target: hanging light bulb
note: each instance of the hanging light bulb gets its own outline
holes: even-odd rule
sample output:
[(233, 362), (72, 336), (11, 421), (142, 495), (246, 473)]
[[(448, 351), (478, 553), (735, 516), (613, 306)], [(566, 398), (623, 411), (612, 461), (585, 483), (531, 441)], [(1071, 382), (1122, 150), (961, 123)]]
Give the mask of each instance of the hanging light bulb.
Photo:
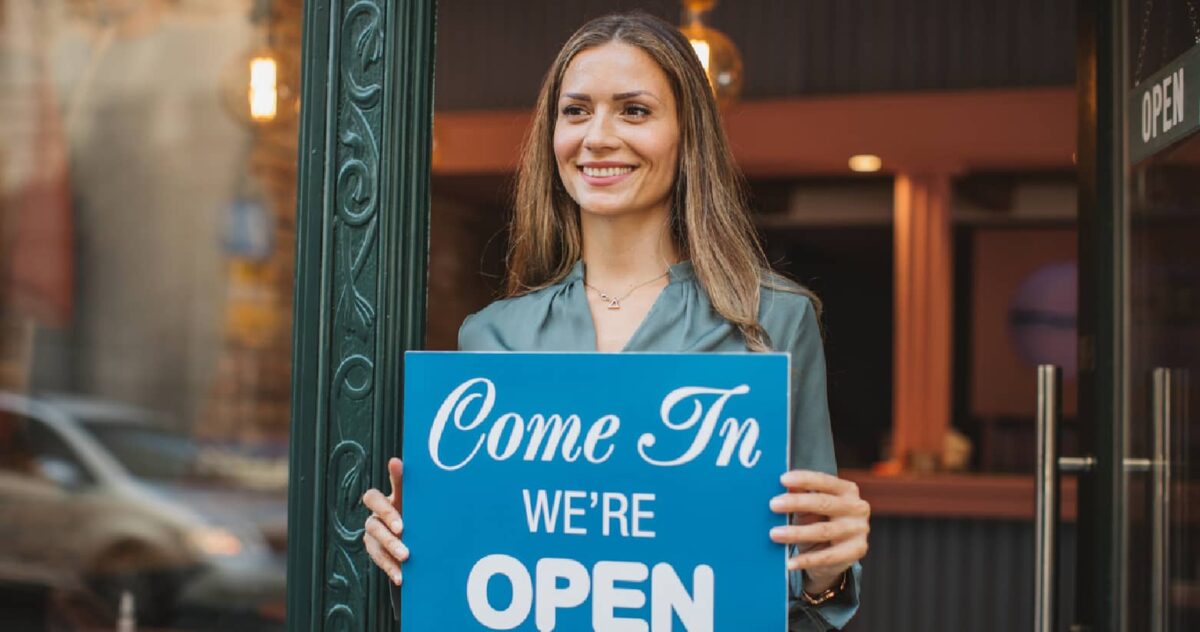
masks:
[(254, 126), (266, 126), (293, 119), (298, 113), (298, 94), (288, 80), (293, 74), (291, 64), (279, 51), (269, 47), (261, 47), (241, 54), (229, 62), (221, 76), (220, 87), (222, 102), (235, 119)]
[(256, 127), (267, 126), (294, 119), (299, 113), (298, 92), (292, 84), (297, 74), (289, 56), (277, 47), (272, 46), (268, 24), (270, 19), (269, 0), (259, 0), (251, 19), (259, 25), (261, 44), (239, 55), (228, 64), (222, 74), (220, 81), (221, 100), (235, 119)]
[(684, 22), (680, 29), (690, 42), (706, 73), (719, 105), (723, 108), (737, 100), (741, 92), (743, 76), (743, 66), (740, 54), (733, 42), (725, 34), (704, 24), (704, 16), (716, 5), (716, 0), (684, 0)]
[(278, 64), (275, 59), (269, 56), (256, 56), (250, 59), (250, 71), (248, 97), (250, 117), (257, 122), (268, 122), (274, 120), (278, 113), (278, 99), (279, 95), (278, 76)]

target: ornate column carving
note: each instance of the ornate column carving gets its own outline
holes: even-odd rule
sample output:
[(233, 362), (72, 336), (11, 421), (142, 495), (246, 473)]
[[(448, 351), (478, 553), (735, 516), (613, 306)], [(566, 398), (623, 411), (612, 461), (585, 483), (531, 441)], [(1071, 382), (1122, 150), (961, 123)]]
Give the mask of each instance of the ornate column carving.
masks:
[(401, 370), (404, 350), (420, 347), (423, 339), (429, 188), (429, 159), (435, 0), (308, 0), (305, 7), (297, 236), (297, 256), (289, 514), (289, 579), (288, 614), (290, 630), (376, 630), (391, 627), (386, 581), (374, 570), (361, 544), (366, 514), (358, 500), (369, 486), (385, 487), (384, 462), (400, 450)]

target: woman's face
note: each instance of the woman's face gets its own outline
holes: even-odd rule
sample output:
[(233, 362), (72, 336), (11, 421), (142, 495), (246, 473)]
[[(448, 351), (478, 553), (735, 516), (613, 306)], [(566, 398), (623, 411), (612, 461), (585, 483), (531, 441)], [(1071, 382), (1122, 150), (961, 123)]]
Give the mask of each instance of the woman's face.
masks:
[(680, 137), (674, 97), (666, 74), (650, 56), (639, 48), (623, 43), (613, 42), (578, 53), (566, 69), (558, 97), (558, 112), (553, 141), (559, 175), (567, 191), (584, 212), (608, 215), (666, 210), (675, 178)]

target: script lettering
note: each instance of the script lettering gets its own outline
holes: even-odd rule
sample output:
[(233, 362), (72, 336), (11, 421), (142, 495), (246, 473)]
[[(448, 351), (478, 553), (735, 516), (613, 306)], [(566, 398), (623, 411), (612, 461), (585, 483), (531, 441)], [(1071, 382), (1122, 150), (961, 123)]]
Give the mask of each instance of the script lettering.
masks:
[[(588, 463), (603, 464), (614, 454), (612, 442), (620, 427), (620, 417), (611, 414), (603, 415), (588, 425), (585, 432), (579, 416), (575, 414), (568, 415), (533, 413), (527, 420), (518, 412), (505, 412), (489, 422), (497, 397), (495, 384), (486, 378), (479, 377), (465, 381), (449, 393), (439, 407), (430, 428), (428, 443), (429, 454), (434, 464), (442, 470), (453, 471), (466, 466), (483, 450), (492, 460), (502, 462), (515, 457), (528, 462), (535, 461), (549, 462), (558, 458), (573, 464), (582, 456)], [(455, 458), (445, 458), (443, 442), (447, 431), (480, 431), (466, 455)]]
[[(448, 395), (437, 411), (429, 435), (429, 451), (432, 461), (441, 469), (451, 471), (459, 469), (470, 462), (483, 444), (484, 436), (480, 436), (474, 447), (463, 460), (453, 465), (446, 465), (440, 458), (440, 442), (452, 410), (454, 417), (454, 426), (460, 430), (469, 431), (481, 425), (494, 405), (495, 397), (495, 388), (493, 383), (485, 378), (474, 378), (461, 384)], [(465, 411), (471, 402), (482, 397), (483, 400), (473, 420), (465, 424), (462, 420)], [(484, 394), (466, 392), (477, 384), (484, 384), (485, 390)]]
[[(749, 392), (749, 386), (744, 384), (730, 389), (693, 386), (678, 388), (667, 395), (660, 405), (660, 419), (667, 428), (674, 431), (687, 431), (695, 429), (695, 434), (688, 449), (673, 459), (657, 459), (648, 455), (647, 450), (656, 444), (658, 438), (651, 432), (643, 433), (637, 443), (638, 451), (643, 460), (650, 464), (660, 466), (676, 466), (689, 463), (705, 450), (710, 443), (725, 404), (731, 397)], [(727, 448), (721, 453), (732, 452), (729, 442), (741, 440), (753, 443), (758, 437), (757, 425), (755, 421), (752, 429), (739, 429), (734, 421), (735, 429), (726, 435)], [(676, 406), (691, 401), (691, 412), (687, 418), (677, 422), (672, 420)], [(716, 396), (706, 410), (702, 400), (706, 396)], [(752, 449), (748, 452), (743, 442), (742, 454), (752, 457)], [(743, 464), (750, 468), (754, 463), (749, 463), (743, 458)], [(754, 420), (747, 420), (748, 424)]]

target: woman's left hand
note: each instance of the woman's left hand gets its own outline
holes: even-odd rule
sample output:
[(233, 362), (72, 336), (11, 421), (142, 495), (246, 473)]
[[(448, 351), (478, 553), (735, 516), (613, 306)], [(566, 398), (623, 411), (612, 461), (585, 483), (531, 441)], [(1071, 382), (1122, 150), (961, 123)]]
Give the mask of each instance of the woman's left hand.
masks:
[(803, 470), (792, 470), (782, 475), (781, 481), (788, 491), (773, 498), (769, 505), (775, 513), (796, 514), (790, 525), (773, 527), (769, 536), (777, 543), (800, 545), (800, 553), (786, 561), (789, 570), (805, 570), (805, 590), (811, 593), (821, 592), (836, 585), (848, 568), (864, 557), (868, 549), (867, 538), (869, 527), (870, 506), (860, 495), (856, 483), (818, 472)]

